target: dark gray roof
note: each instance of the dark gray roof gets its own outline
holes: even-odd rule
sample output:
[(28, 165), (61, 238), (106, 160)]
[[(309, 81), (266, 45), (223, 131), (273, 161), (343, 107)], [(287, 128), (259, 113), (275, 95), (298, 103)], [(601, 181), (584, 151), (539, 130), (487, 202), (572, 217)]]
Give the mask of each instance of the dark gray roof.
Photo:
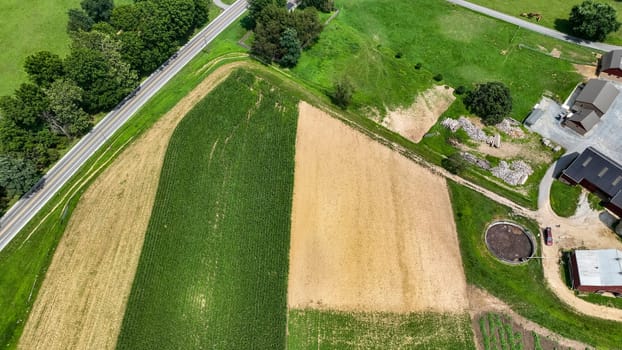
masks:
[(605, 80), (595, 79), (590, 79), (576, 99), (576, 102), (591, 104), (594, 105), (603, 115), (609, 109), (619, 92), (615, 86)]
[[(577, 183), (579, 183), (583, 180), (587, 181), (598, 188), (602, 192), (612, 199), (616, 197), (616, 201), (622, 202), (622, 196), (617, 196), (622, 189), (622, 166), (601, 153), (592, 147), (589, 147), (578, 156), (568, 168), (563, 171), (565, 175)], [(611, 200), (612, 204), (618, 205), (618, 203)]]
[(600, 120), (599, 116), (592, 110), (580, 108), (578, 112), (574, 113), (571, 117), (567, 119), (567, 122), (573, 122), (578, 125), (587, 132), (597, 124)]
[(622, 50), (612, 50), (602, 56), (601, 61), (601, 71), (605, 71), (611, 69), (622, 69)]

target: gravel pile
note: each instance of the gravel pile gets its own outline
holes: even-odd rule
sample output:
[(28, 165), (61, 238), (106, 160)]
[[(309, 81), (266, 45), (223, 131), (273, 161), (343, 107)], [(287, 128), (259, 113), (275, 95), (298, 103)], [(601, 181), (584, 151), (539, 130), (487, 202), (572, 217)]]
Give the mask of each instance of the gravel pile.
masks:
[(492, 174), (496, 177), (501, 179), (505, 182), (511, 185), (521, 185), (525, 183), (530, 175), (533, 174), (533, 169), (525, 162), (521, 160), (517, 160), (510, 163), (508, 163), (505, 161), (500, 161), (499, 165), (495, 167), (490, 170)]
[(510, 136), (517, 138), (523, 138), (525, 135), (524, 131), (520, 128), (520, 123), (512, 119), (505, 118), (503, 121), (495, 126), (497, 129), (509, 135)]
[(490, 170), (492, 168), (490, 164), (487, 160), (481, 159), (472, 154), (471, 154), (467, 152), (461, 152), (460, 154), (465, 161), (478, 167), (486, 170)]
[(482, 142), (487, 142), (490, 137), (486, 135), (484, 131), (476, 126), (463, 116), (456, 120), (454, 119), (447, 118), (441, 122), (441, 126), (442, 125), (450, 130), (450, 131), (455, 132), (461, 128), (464, 130), (471, 139)]

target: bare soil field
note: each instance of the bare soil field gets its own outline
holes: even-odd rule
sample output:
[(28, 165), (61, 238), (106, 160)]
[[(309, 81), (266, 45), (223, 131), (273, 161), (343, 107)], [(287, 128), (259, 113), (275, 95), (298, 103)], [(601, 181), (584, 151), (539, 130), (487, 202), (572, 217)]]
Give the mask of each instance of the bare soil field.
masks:
[(71, 218), (66, 231), (59, 244), (19, 343), (20, 349), (114, 349), (134, 277), (157, 188), (161, 168), (169, 139), (177, 124), (190, 109), (230, 73), (238, 64), (233, 63), (218, 69), (182, 100), (139, 139), (131, 145), (119, 157), (89, 188), (82, 197)]
[(411, 140), (416, 143), (420, 141), (430, 128), (434, 125), (441, 114), (443, 114), (455, 99), (453, 95), (453, 88), (446, 88), (440, 85), (429, 89), (418, 95), (413, 105), (406, 109), (398, 109), (389, 113), (382, 122), (382, 125), (395, 132)]
[(300, 103), (297, 137), (288, 294), (288, 307), (293, 308), (322, 308), (349, 311), (384, 311), (404, 313), (419, 311), (462, 312), (468, 305), (465, 279), (450, 201), (444, 178), (436, 175), (306, 103)]

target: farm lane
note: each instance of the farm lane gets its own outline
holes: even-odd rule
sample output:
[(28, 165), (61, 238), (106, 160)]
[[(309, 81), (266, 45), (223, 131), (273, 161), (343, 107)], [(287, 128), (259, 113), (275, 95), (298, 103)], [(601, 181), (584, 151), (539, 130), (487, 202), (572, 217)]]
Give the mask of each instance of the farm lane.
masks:
[(0, 218), (0, 250), (4, 249), (11, 241), (41, 209), (77, 172), (87, 160), (105, 144), (133, 115), (194, 57), (199, 53), (225, 29), (246, 11), (247, 0), (237, 0), (190, 40), (187, 44), (182, 47), (159, 69), (149, 77), (134, 91), (135, 95), (131, 97), (124, 103), (120, 103), (117, 108), (104, 117), (101, 121), (57, 162), (54, 167), (45, 174), (37, 191), (23, 197)]
[(618, 46), (599, 42), (594, 42), (563, 33), (513, 16), (494, 10), (462, 0), (446, 0), (449, 2), (454, 4), (471, 10), (518, 26), (544, 35), (588, 48), (603, 51), (608, 51), (622, 49), (622, 46)]

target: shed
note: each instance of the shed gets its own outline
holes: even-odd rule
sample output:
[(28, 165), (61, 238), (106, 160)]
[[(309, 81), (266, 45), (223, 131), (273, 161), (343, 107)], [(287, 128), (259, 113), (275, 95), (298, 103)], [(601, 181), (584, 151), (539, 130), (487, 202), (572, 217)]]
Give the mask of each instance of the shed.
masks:
[(620, 77), (622, 77), (622, 50), (612, 50), (602, 56), (600, 62), (599, 71), (602, 72)]
[(585, 292), (609, 292), (617, 294), (622, 294), (622, 251), (615, 249), (602, 249), (598, 250), (576, 250), (571, 253), (570, 265), (570, 269), (572, 281), (572, 287), (577, 290)]
[(619, 92), (617, 88), (607, 81), (599, 79), (590, 79), (577, 97), (573, 106), (573, 110), (587, 109), (592, 110), (600, 117), (607, 112), (607, 111), (613, 103)]
[(563, 125), (568, 127), (572, 129), (579, 134), (584, 135), (596, 125), (600, 120), (599, 116), (594, 111), (586, 109), (580, 109), (579, 111), (574, 113), (571, 117), (564, 120)]

